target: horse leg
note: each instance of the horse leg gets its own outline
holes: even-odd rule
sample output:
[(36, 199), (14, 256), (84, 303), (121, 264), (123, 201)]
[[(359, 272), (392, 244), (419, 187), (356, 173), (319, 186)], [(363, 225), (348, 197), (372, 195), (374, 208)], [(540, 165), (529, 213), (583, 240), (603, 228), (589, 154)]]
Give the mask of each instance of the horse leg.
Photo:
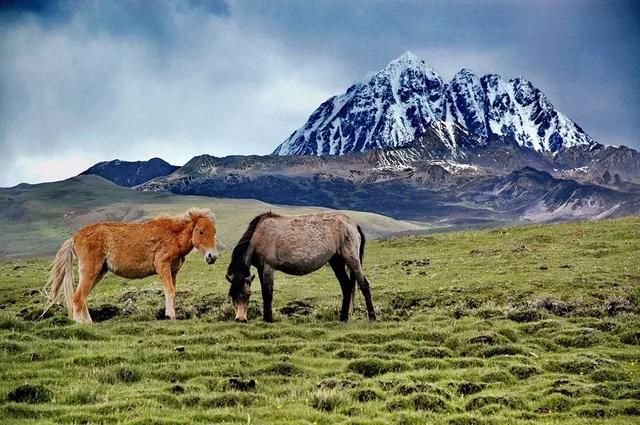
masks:
[(169, 263), (160, 266), (160, 270), (158, 272), (163, 283), (165, 295), (165, 316), (172, 320), (176, 320), (175, 307), (175, 286), (174, 275), (172, 271)]
[[(169, 302), (168, 300), (166, 290), (165, 292), (165, 315), (172, 319), (176, 319), (175, 310), (175, 295), (177, 284), (177, 274), (184, 263), (186, 259), (180, 258), (175, 266), (171, 270), (171, 278), (173, 291)], [(168, 310), (169, 303), (172, 309)], [(169, 315), (172, 311), (173, 316)]]
[(79, 259), (79, 275), (80, 273), (79, 283), (74, 293), (73, 300), (73, 319), (78, 322), (82, 323), (91, 324), (92, 322), (86, 301), (89, 294), (92, 289), (102, 278), (106, 272), (106, 268), (102, 259), (98, 260), (88, 261)]
[(356, 280), (354, 275), (352, 274), (350, 277), (351, 298), (351, 302), (349, 312), (352, 313), (356, 307), (356, 297), (357, 293), (356, 286)]
[(341, 321), (347, 321), (349, 317), (353, 304), (352, 297), (352, 293), (355, 293), (354, 286), (346, 272), (344, 259), (336, 254), (335, 256), (330, 259), (329, 263), (340, 284), (343, 296), (340, 318)]
[(359, 259), (355, 259), (348, 262), (347, 266), (350, 270), (352, 276), (354, 276), (363, 295), (365, 299), (365, 303), (367, 308), (369, 320), (371, 321), (375, 321), (376, 317), (372, 301), (369, 285), (369, 283), (364, 274)]
[(274, 278), (274, 272), (272, 267), (268, 265), (264, 265), (261, 269), (258, 269), (261, 286), (261, 290), (263, 301), (263, 320), (270, 323), (273, 322), (272, 303), (273, 296)]
[(107, 272), (108, 270), (105, 265), (101, 271), (96, 278), (95, 278), (91, 287), (92, 289), (100, 282)]

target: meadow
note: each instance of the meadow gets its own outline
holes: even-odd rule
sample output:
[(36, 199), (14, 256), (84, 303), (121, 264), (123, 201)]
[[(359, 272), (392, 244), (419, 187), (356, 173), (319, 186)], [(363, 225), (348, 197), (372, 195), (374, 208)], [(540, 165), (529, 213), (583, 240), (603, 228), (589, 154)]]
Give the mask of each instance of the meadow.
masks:
[[(327, 210), (327, 208), (274, 205), (251, 199), (236, 199), (175, 195), (164, 192), (143, 192), (118, 186), (98, 176), (87, 175), (56, 182), (33, 185), (22, 184), (12, 188), (0, 188), (0, 262), (16, 258), (33, 258), (50, 256), (56, 252), (61, 243), (82, 226), (103, 221), (144, 221), (161, 214), (179, 214), (194, 206), (213, 209), (217, 217), (218, 236), (222, 242), (230, 246), (240, 237), (253, 217), (268, 210), (284, 214), (303, 214)], [(361, 224), (370, 238), (380, 237), (403, 232), (416, 232), (428, 230), (432, 226), (422, 223), (411, 223), (372, 213), (353, 211), (345, 211)]]
[(224, 274), (230, 253), (224, 252), (216, 265), (208, 267), (198, 255), (191, 255), (178, 277), (178, 321), (159, 320), (163, 306), (162, 286), (157, 277), (134, 281), (108, 275), (91, 294), (89, 301), (95, 323), (91, 326), (72, 324), (61, 307), (40, 318), (44, 301), (41, 292), (50, 258), (6, 261), (0, 265), (0, 413), (3, 423), (98, 423), (359, 424), (640, 424), (640, 217), (622, 219), (393, 238), (368, 242), (364, 262), (379, 320), (368, 323), (361, 295), (350, 323), (338, 323), (340, 288), (329, 267), (303, 278), (276, 274), (273, 324), (262, 323), (259, 285), (254, 284), (249, 324), (234, 323)]

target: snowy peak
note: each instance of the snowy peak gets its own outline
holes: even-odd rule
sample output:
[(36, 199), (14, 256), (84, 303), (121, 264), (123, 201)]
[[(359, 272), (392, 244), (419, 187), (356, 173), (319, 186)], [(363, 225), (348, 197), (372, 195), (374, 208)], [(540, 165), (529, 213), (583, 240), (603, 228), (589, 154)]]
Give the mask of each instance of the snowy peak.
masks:
[(564, 148), (582, 145), (591, 145), (595, 143), (581, 128), (563, 114), (555, 109), (544, 94), (526, 79), (519, 77), (506, 82), (499, 76), (491, 74), (482, 77), (482, 84), (487, 97), (487, 118), (488, 134), (500, 137), (511, 137), (522, 146), (531, 148), (540, 152), (556, 153)]
[(371, 77), (368, 81), (351, 86), (344, 94), (331, 98), (323, 103), (309, 118), (306, 124), (295, 132), (273, 152), (279, 155), (297, 155), (301, 154), (322, 155), (328, 154), (335, 155), (381, 148), (404, 146), (426, 131), (433, 120), (442, 120), (445, 108), (444, 90), (446, 86), (441, 77), (430, 67), (411, 52), (407, 52)]
[(449, 84), (447, 92), (447, 109), (448, 107), (447, 121), (458, 123), (467, 129), (471, 133), (485, 139), (489, 134), (487, 129), (485, 113), (486, 95), (483, 89), (480, 79), (471, 71), (467, 69), (463, 69), (457, 73)]
[(383, 70), (375, 74), (377, 76), (387, 76), (396, 80), (401, 76), (406, 76), (408, 70), (413, 75), (422, 75), (431, 80), (439, 80), (442, 84), (442, 80), (439, 74), (424, 61), (408, 50), (402, 55), (389, 63)]
[(390, 64), (401, 62), (414, 63), (425, 63), (425, 62), (412, 52), (408, 50), (407, 49), (402, 55), (395, 59), (390, 62)]
[[(446, 122), (461, 127), (469, 134), (475, 137), (480, 147), (493, 138), (513, 140), (520, 145), (541, 152), (554, 154), (564, 148), (595, 143), (580, 127), (554, 108), (543, 93), (527, 80), (521, 77), (506, 81), (494, 73), (479, 77), (467, 68), (460, 71), (446, 84), (439, 74), (424, 61), (411, 52), (407, 51), (367, 80), (352, 86), (343, 94), (330, 98), (317, 108), (302, 127), (296, 131), (273, 152), (277, 155), (341, 155), (345, 153), (404, 146), (433, 130), (432, 122)], [(457, 146), (456, 140), (442, 140), (448, 145)]]

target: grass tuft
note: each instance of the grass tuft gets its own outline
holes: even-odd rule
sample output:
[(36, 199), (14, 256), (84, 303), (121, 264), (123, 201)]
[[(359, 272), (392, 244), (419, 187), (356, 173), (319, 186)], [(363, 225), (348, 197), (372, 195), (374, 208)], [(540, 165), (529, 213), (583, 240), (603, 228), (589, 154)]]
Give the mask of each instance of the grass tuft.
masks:
[(363, 403), (375, 401), (384, 399), (384, 395), (379, 391), (375, 389), (369, 388), (362, 388), (364, 389), (359, 389), (354, 392), (353, 395), (354, 400), (359, 401), (357, 402)]
[(408, 369), (407, 363), (396, 361), (385, 361), (372, 358), (367, 359), (356, 360), (349, 363), (347, 369), (352, 372), (358, 373), (365, 377), (371, 377), (391, 372), (400, 372)]
[(53, 397), (53, 392), (44, 386), (39, 384), (23, 384), (10, 391), (7, 396), (7, 400), (19, 403), (28, 403), (33, 404), (50, 402)]
[(477, 393), (481, 391), (485, 388), (485, 384), (479, 384), (471, 382), (462, 382), (458, 384), (457, 389), (458, 394), (465, 396), (472, 395)]
[(343, 392), (334, 390), (317, 390), (312, 396), (310, 400), (310, 405), (316, 409), (325, 412), (333, 412), (344, 406), (348, 405), (350, 400), (347, 397)]
[(420, 393), (415, 395), (411, 398), (411, 404), (415, 410), (421, 410), (433, 412), (446, 412), (451, 410), (451, 408), (446, 401), (439, 397), (431, 394)]
[(525, 365), (514, 365), (509, 368), (509, 372), (515, 376), (519, 379), (526, 379), (531, 377), (540, 373), (539, 369), (533, 366)]
[(568, 396), (561, 394), (550, 394), (540, 401), (535, 411), (539, 413), (543, 413), (547, 414), (551, 413), (564, 412), (571, 410), (575, 403), (574, 399)]
[(140, 372), (135, 369), (125, 366), (121, 366), (116, 369), (114, 373), (115, 378), (119, 381), (125, 383), (131, 383), (138, 382), (141, 378)]
[(595, 382), (618, 381), (629, 381), (630, 377), (627, 372), (616, 369), (608, 368), (603, 368), (595, 371), (590, 374), (590, 378)]
[(413, 358), (437, 358), (439, 359), (447, 357), (453, 357), (453, 352), (449, 348), (443, 347), (421, 347), (413, 352)]
[(488, 406), (495, 405), (501, 407), (506, 407), (512, 409), (525, 409), (525, 403), (518, 398), (505, 395), (479, 395), (481, 396), (476, 396), (469, 400), (465, 407), (467, 411), (478, 410)]
[(620, 335), (620, 341), (625, 344), (632, 345), (640, 345), (640, 331), (638, 330), (632, 330), (634, 331), (629, 331), (625, 332)]
[(524, 308), (522, 309), (517, 309), (510, 311), (507, 315), (508, 319), (518, 323), (529, 322), (534, 322), (543, 319), (543, 313), (537, 309), (531, 308)]

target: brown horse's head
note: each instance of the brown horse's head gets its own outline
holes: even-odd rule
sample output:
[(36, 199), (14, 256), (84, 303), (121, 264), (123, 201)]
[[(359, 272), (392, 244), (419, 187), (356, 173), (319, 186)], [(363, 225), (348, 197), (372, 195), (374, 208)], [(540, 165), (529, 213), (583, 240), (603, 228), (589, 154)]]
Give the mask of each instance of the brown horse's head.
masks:
[(226, 277), (230, 284), (229, 297), (231, 298), (235, 312), (235, 321), (247, 322), (247, 313), (250, 297), (252, 293), (251, 288), (251, 284), (255, 277), (256, 276), (242, 273), (236, 273), (231, 275), (227, 274)]
[(208, 210), (191, 209), (189, 212), (189, 216), (194, 224), (192, 235), (192, 244), (205, 259), (208, 264), (214, 264), (218, 257), (218, 252), (216, 242), (216, 232), (215, 219), (212, 212)]

